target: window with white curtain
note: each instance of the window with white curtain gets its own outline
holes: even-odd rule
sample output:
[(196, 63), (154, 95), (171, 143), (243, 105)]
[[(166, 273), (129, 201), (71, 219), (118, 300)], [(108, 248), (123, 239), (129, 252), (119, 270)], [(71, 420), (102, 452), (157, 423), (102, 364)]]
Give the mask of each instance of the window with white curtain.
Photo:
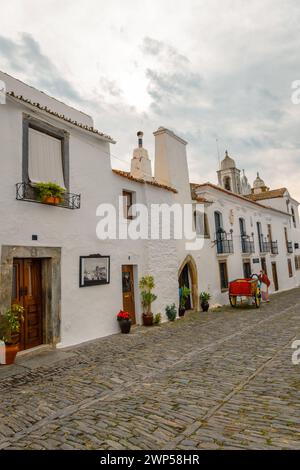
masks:
[(62, 147), (62, 143), (61, 139), (55, 138), (48, 134), (29, 127), (28, 132), (28, 174), (30, 182), (34, 183), (43, 182), (52, 182), (57, 184), (64, 188), (66, 187), (65, 185), (63, 169)]
[(196, 234), (203, 237), (208, 238), (210, 237), (209, 227), (207, 214), (201, 211), (194, 210), (194, 228), (196, 232)]

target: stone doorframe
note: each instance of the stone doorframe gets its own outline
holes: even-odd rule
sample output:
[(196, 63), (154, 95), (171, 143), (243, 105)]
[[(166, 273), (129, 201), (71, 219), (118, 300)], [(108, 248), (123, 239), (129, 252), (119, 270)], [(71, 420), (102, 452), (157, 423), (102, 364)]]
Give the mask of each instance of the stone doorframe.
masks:
[(197, 267), (196, 263), (194, 259), (191, 255), (188, 255), (184, 260), (181, 265), (178, 272), (178, 280), (186, 264), (187, 265), (188, 265), (191, 281), (191, 294), (193, 302), (193, 310), (199, 311), (199, 307), (198, 285), (198, 276)]
[(0, 282), (0, 312), (4, 311), (11, 306), (12, 290), (13, 262), (13, 258), (37, 258), (42, 260), (42, 286), (43, 308), (43, 343), (55, 345), (60, 342), (61, 308), (61, 248), (53, 247), (12, 246), (8, 245), (2, 245), (1, 251)]

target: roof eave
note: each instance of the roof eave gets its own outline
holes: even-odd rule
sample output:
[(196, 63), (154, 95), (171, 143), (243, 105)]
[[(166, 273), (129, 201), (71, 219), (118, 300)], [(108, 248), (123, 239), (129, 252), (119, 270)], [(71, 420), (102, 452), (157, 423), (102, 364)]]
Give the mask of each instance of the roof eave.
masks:
[(38, 103), (34, 103), (30, 100), (25, 98), (22, 96), (16, 96), (13, 91), (6, 94), (9, 100), (21, 104), (35, 112), (37, 111), (43, 115), (48, 116), (50, 115), (52, 119), (62, 122), (63, 121), (69, 126), (75, 129), (79, 130), (88, 135), (92, 135), (96, 138), (100, 140), (115, 144), (116, 142), (113, 138), (101, 132), (96, 129), (80, 123), (69, 118), (64, 115), (58, 113), (51, 110), (46, 106), (41, 105)]
[(199, 185), (196, 184), (194, 189), (207, 187), (208, 188), (225, 193), (229, 196), (232, 197), (245, 201), (265, 209), (274, 211), (283, 215), (291, 217), (291, 214), (288, 213), (272, 207), (261, 204), (259, 202), (251, 200), (252, 199), (247, 198), (244, 196), (236, 194), (224, 189), (217, 186), (213, 184), (208, 182), (208, 183), (199, 184)]

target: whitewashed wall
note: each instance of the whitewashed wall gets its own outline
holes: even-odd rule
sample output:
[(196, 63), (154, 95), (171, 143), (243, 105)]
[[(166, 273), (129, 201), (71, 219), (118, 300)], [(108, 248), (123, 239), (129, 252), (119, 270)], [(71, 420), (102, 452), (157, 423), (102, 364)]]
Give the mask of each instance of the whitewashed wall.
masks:
[[(22, 114), (25, 110), (23, 105), (7, 101), (6, 105), (0, 106), (0, 134), (1, 142), (0, 163), (1, 173), (0, 196), (0, 218), (1, 222), (0, 245), (12, 245), (54, 247), (62, 247), (62, 302), (61, 347), (118, 332), (116, 314), (122, 306), (122, 291), (121, 268), (122, 264), (130, 264), (137, 265), (136, 272), (138, 277), (149, 273), (154, 274), (157, 285), (156, 293), (159, 297), (153, 307), (154, 313), (163, 312), (166, 305), (178, 301), (176, 256), (172, 256), (174, 248), (172, 241), (165, 241), (155, 244), (139, 241), (98, 240), (96, 236), (96, 225), (99, 219), (95, 216), (98, 204), (106, 202), (117, 204), (123, 189), (135, 191), (137, 202), (172, 202), (173, 193), (156, 187), (132, 182), (113, 173), (111, 169), (108, 143), (68, 127), (62, 122), (60, 126), (70, 132), (70, 192), (81, 193), (81, 210), (70, 210), (15, 200), (15, 184), (22, 181)], [(79, 289), (79, 256), (97, 253), (111, 256), (111, 284)], [(141, 319), (141, 310), (138, 292), (136, 292), (137, 321)], [(58, 122), (47, 117), (47, 121), (58, 127)], [(38, 234), (38, 241), (32, 241), (32, 234)]]
[[(197, 261), (200, 273), (204, 270), (206, 274), (203, 285), (200, 280), (200, 290), (207, 289), (211, 292), (213, 302), (224, 304), (228, 302), (228, 293), (220, 293), (220, 281), (218, 261), (225, 258), (227, 262), (229, 281), (239, 277), (243, 277), (243, 258), (251, 259), (265, 257), (267, 265), (268, 274), (272, 283), (269, 291), (274, 292), (271, 265), (272, 261), (276, 261), (279, 285), (280, 290), (289, 289), (299, 285), (299, 271), (295, 271), (294, 254), (290, 255), (287, 254), (284, 232), (284, 226), (290, 230), (290, 217), (273, 210), (265, 209), (214, 189), (209, 187), (198, 192), (215, 202), (207, 207), (211, 240), (207, 240), (203, 252), (198, 254)], [(217, 255), (216, 246), (213, 246), (213, 242), (215, 231), (214, 211), (222, 212), (223, 218), (223, 224), (226, 232), (233, 230), (234, 253), (227, 255)], [(278, 241), (279, 255), (267, 254), (262, 256), (259, 251), (259, 245), (257, 231), (257, 222), (261, 222), (262, 226), (262, 231), (265, 236), (268, 234), (267, 225), (271, 223), (272, 231), (273, 241)], [(241, 246), (239, 220), (240, 216), (245, 219), (247, 235), (254, 233), (255, 253), (250, 256), (242, 255)], [(293, 277), (289, 279), (287, 260), (288, 256), (292, 259), (293, 273)], [(258, 273), (261, 268), (261, 264), (252, 264), (251, 265), (253, 273)], [(233, 225), (231, 225), (230, 220), (231, 211), (233, 211)]]

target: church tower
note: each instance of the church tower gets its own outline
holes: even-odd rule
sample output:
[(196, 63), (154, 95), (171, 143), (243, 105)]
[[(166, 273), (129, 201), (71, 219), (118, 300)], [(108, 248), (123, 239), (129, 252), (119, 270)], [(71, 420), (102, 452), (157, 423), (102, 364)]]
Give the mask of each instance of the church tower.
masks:
[(264, 181), (260, 178), (259, 174), (257, 171), (257, 176), (253, 184), (252, 193), (255, 194), (259, 194), (268, 191), (269, 189), (266, 185)]
[(221, 163), (221, 168), (218, 172), (217, 170), (219, 186), (225, 189), (233, 192), (241, 195), (241, 183), (240, 170), (236, 168), (235, 160), (229, 156), (226, 150), (225, 157)]
[(246, 177), (244, 169), (243, 171), (242, 169), (243, 173), (241, 180), (241, 194), (245, 196), (250, 195), (252, 191), (252, 189), (250, 183), (248, 182), (248, 178)]

